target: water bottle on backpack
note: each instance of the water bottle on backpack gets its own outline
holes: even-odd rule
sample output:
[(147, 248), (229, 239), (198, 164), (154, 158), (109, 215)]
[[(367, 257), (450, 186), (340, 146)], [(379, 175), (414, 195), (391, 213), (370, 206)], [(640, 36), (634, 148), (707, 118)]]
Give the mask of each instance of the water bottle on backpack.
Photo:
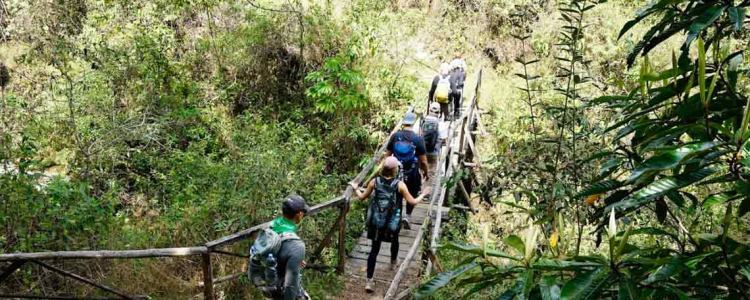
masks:
[(269, 255), (263, 259), (264, 267), (264, 277), (267, 283), (268, 284), (272, 284), (276, 282), (278, 278), (277, 269), (277, 262), (272, 253), (271, 254), (267, 254)]
[(395, 232), (397, 231), (399, 227), (399, 223), (401, 218), (401, 209), (399, 208), (397, 209), (396, 209), (395, 213), (391, 218), (390, 222), (389, 223), (389, 230), (393, 232)]

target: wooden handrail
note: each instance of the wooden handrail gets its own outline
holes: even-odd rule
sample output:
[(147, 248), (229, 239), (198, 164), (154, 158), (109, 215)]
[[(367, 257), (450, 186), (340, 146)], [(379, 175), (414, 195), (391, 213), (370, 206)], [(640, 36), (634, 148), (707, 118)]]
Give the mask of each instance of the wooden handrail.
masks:
[(96, 251), (68, 251), (46, 252), (24, 253), (0, 254), (0, 261), (47, 260), (80, 259), (129, 259), (142, 258), (165, 257), (177, 257), (203, 254), (207, 252), (207, 247), (187, 247), (185, 248), (169, 248), (138, 250), (130, 250), (112, 251), (108, 250)]

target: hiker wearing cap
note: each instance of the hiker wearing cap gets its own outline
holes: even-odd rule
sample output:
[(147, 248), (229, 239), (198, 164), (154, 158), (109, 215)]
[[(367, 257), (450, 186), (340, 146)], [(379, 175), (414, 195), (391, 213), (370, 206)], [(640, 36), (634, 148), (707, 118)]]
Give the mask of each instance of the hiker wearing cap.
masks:
[[(422, 174), (418, 171), (421, 167), (425, 180), (429, 180), (429, 167), (426, 155), (426, 148), (424, 140), (415, 130), (414, 126), (416, 122), (416, 114), (412, 113), (408, 113), (404, 115), (402, 123), (402, 129), (390, 137), (384, 157), (394, 156), (401, 164), (401, 180), (403, 180), (411, 194), (416, 195), (420, 193), (422, 182)], [(406, 214), (402, 220), (403, 226), (410, 230), (410, 224), (409, 222), (414, 206), (407, 203), (407, 207)]]
[(461, 52), (454, 53), (454, 58), (451, 62), (450, 67), (451, 69), (450, 74), (450, 78), (453, 82), (453, 86), (456, 88), (452, 90), (451, 97), (451, 101), (454, 106), (454, 117), (457, 118), (460, 116), (460, 109), (462, 105), (463, 95), (464, 82), (466, 77), (466, 73), (467, 67), (465, 62), (462, 58)]
[(440, 115), (447, 121), (451, 120), (450, 113), (450, 102), (452, 99), (452, 91), (456, 89), (455, 80), (452, 80), (450, 74), (451, 68), (449, 64), (443, 63), (441, 66), (439, 74), (435, 76), (432, 82), (428, 97), (428, 105), (432, 105), (433, 101), (439, 103), (440, 107)]
[(296, 234), (299, 225), (309, 209), (304, 198), (293, 194), (286, 197), (282, 204), (282, 216), (273, 220), (271, 227), (261, 231), (252, 247), (248, 273), (251, 282), (269, 298), (286, 300), (311, 299), (306, 291), (302, 288), (301, 269), (305, 267), (305, 244)]
[(399, 242), (398, 237), (401, 228), (399, 224), (402, 216), (401, 209), (404, 198), (408, 205), (415, 206), (429, 194), (429, 188), (425, 189), (422, 194), (415, 199), (405, 183), (398, 178), (398, 174), (401, 163), (395, 157), (387, 156), (381, 168), (379, 176), (369, 182), (364, 192), (359, 191), (358, 186), (355, 182), (350, 183), (356, 193), (357, 199), (362, 200), (372, 196), (368, 207), (366, 220), (367, 232), (367, 238), (372, 240), (371, 250), (368, 256), (366, 276), (367, 280), (365, 288), (366, 292), (374, 292), (374, 275), (377, 258), (383, 241), (391, 243), (391, 259), (389, 269), (394, 271), (398, 263)]
[(430, 104), (428, 114), (422, 119), (422, 124), (420, 127), (420, 134), (425, 143), (427, 160), (429, 165), (437, 163), (440, 149), (442, 145), (447, 137), (447, 131), (448, 123), (444, 122), (440, 122), (439, 116), (440, 114), (440, 107), (438, 103), (434, 102)]

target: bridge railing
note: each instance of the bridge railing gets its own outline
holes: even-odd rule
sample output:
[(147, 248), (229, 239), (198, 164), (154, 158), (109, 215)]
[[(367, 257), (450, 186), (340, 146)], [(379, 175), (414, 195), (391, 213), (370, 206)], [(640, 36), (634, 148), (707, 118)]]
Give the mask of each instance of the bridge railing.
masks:
[[(149, 298), (146, 296), (129, 294), (77, 274), (60, 269), (43, 262), (48, 261), (77, 259), (81, 260), (104, 259), (136, 259), (160, 257), (184, 257), (199, 256), (201, 260), (203, 282), (200, 286), (204, 295), (204, 300), (215, 300), (214, 285), (241, 277), (245, 272), (215, 278), (212, 266), (212, 254), (246, 258), (250, 255), (221, 250), (226, 246), (253, 238), (256, 233), (272, 224), (269, 221), (238, 232), (206, 243), (199, 247), (146, 249), (142, 250), (132, 250), (68, 251), (0, 254), (0, 262), (10, 262), (10, 266), (0, 272), (0, 286), (15, 272), (28, 263), (34, 264), (60, 275), (88, 285), (100, 290), (118, 296), (113, 298), (99, 297), (53, 296), (27, 295), (14, 295), (0, 294), (0, 298), (23, 299), (119, 299), (138, 300)], [(334, 233), (338, 230), (338, 264), (336, 268), (337, 272), (343, 273), (346, 259), (345, 239), (346, 235), (345, 220), (349, 210), (349, 203), (354, 189), (348, 185), (342, 195), (328, 201), (312, 206), (306, 216), (311, 216), (329, 209), (337, 208), (341, 211), (334, 224), (314, 251), (309, 261), (308, 267), (315, 269), (328, 269), (328, 266), (313, 265), (324, 249), (330, 245)], [(380, 146), (370, 161), (352, 181), (360, 184), (378, 163), (386, 150), (389, 138), (401, 128), (402, 123), (400, 120), (393, 128), (389, 135)], [(414, 107), (410, 106), (406, 112), (414, 112)]]

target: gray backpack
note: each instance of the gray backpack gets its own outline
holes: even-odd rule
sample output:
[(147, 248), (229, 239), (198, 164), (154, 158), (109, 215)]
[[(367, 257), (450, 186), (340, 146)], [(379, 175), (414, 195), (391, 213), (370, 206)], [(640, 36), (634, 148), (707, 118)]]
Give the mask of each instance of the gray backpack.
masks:
[(252, 246), (248, 266), (248, 277), (255, 286), (262, 291), (267, 292), (274, 292), (277, 288), (278, 274), (276, 268), (278, 264), (278, 255), (282, 245), (285, 241), (292, 240), (299, 240), (300, 238), (294, 233), (283, 233), (281, 234), (274, 232), (272, 228), (266, 228), (261, 231)]

